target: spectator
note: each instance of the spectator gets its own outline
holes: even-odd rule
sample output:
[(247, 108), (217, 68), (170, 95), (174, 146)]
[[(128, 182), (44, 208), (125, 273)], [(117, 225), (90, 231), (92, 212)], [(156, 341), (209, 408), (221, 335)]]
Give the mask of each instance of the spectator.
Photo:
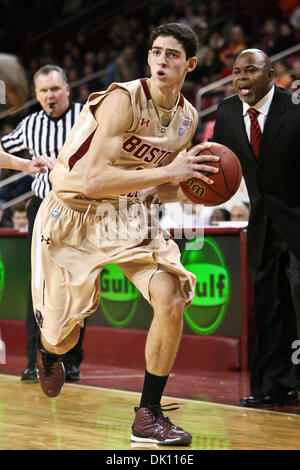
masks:
[(210, 9), (209, 14), (210, 12), (209, 20), (210, 22), (214, 22), (215, 21), (223, 15), (223, 6), (222, 6), (220, 1), (218, 0), (211, 0), (210, 5)]
[(275, 38), (274, 46), (271, 50), (270, 53), (272, 54), (276, 54), (287, 49), (288, 49), (297, 44), (297, 40), (294, 33), (293, 28), (288, 22), (281, 22), (279, 26), (279, 33), (276, 39)]
[(90, 78), (93, 76), (94, 72), (93, 67), (92, 69), (91, 65), (84, 65), (83, 70), (83, 75), (87, 80), (88, 81), (81, 86), (86, 86), (90, 94), (91, 93), (97, 90), (98, 90), (99, 84), (97, 79), (93, 78)]
[(300, 58), (296, 58), (293, 63), (292, 69), (292, 76), (294, 80), (300, 80)]
[(208, 13), (208, 8), (205, 2), (198, 2), (198, 4), (196, 5), (194, 14), (192, 18), (190, 18), (190, 25), (193, 29), (198, 26), (198, 27), (202, 29), (207, 27)]
[(125, 82), (133, 80), (140, 74), (140, 69), (139, 65), (135, 59), (135, 48), (132, 46), (128, 46), (124, 48), (122, 53), (118, 55), (115, 62), (116, 66), (114, 76), (114, 81), (119, 82)]
[(207, 77), (208, 81), (218, 80), (218, 76), (222, 69), (223, 65), (217, 54), (215, 50), (210, 47), (208, 47), (205, 54), (204, 55), (202, 63), (199, 67), (199, 71), (202, 76), (203, 77)]
[(230, 219), (230, 213), (227, 209), (223, 208), (215, 208), (211, 214), (209, 222), (210, 225), (218, 225), (219, 222), (225, 221), (229, 221)]
[(292, 83), (292, 79), (289, 73), (288, 72), (288, 64), (283, 60), (279, 60), (274, 63), (275, 76), (274, 81), (275, 85), (276, 85), (283, 88), (289, 89)]
[(87, 100), (90, 93), (89, 89), (88, 84), (83, 84), (79, 87), (78, 100), (79, 102), (84, 104)]
[(298, 31), (300, 30), (300, 4), (294, 11), (290, 18), (290, 23), (294, 28), (297, 32)]
[(229, 43), (224, 51), (222, 52), (221, 53), (220, 57), (222, 61), (225, 61), (226, 56), (234, 56), (240, 52), (247, 47), (247, 43), (245, 35), (243, 29), (240, 25), (234, 25), (231, 30), (230, 33)]
[(82, 56), (80, 48), (76, 45), (72, 45), (70, 52), (74, 66), (75, 67), (78, 69), (80, 68), (82, 61)]
[(21, 203), (14, 206), (11, 211), (11, 218), (14, 230), (15, 229), (21, 231), (27, 231), (28, 227), (28, 221), (26, 212), (26, 208), (25, 204)]
[(102, 70), (106, 67), (107, 63), (107, 55), (105, 51), (101, 50), (100, 49), (96, 56), (96, 66), (97, 70)]
[(79, 79), (79, 74), (77, 69), (76, 68), (73, 68), (69, 69), (67, 75), (69, 84), (70, 83), (71, 83)]
[(266, 19), (261, 30), (260, 34), (261, 38), (260, 41), (261, 45), (261, 49), (268, 54), (274, 48), (275, 40), (278, 34), (278, 29), (277, 20), (273, 18), (269, 18), (267, 19)]
[(231, 31), (231, 40), (229, 46), (233, 54), (237, 54), (247, 47), (247, 41), (243, 28), (239, 25), (234, 25)]
[(43, 65), (45, 65), (49, 63), (53, 63), (55, 60), (55, 56), (54, 52), (53, 43), (52, 41), (47, 40), (42, 43), (41, 50), (40, 63)]
[(3, 136), (8, 134), (13, 131), (13, 126), (9, 123), (4, 123), (4, 124), (0, 132), (0, 137), (4, 137)]
[(248, 202), (246, 202), (242, 201), (235, 204), (232, 208), (230, 215), (230, 221), (240, 222), (243, 221), (247, 221), (249, 220), (250, 210), (250, 206)]
[(193, 28), (194, 23), (195, 19), (194, 12), (194, 6), (190, 4), (187, 4), (185, 8), (185, 11), (183, 16), (178, 19), (178, 22), (184, 24), (185, 24)]
[(70, 54), (71, 52), (72, 46), (73, 48), (73, 43), (69, 40), (67, 40), (63, 42), (63, 52), (66, 54)]
[(117, 66), (117, 60), (118, 54), (117, 50), (113, 49), (109, 52), (108, 59), (108, 61), (107, 65), (105, 69), (105, 74), (103, 78), (102, 79), (102, 87), (107, 88), (111, 83), (115, 81)]
[(81, 54), (83, 54), (89, 50), (90, 50), (89, 43), (86, 36), (82, 32), (78, 32), (75, 38), (75, 42), (76, 44), (79, 48), (81, 52)]
[(226, 77), (232, 75), (232, 70), (235, 58), (230, 49), (227, 49), (223, 54), (224, 59), (223, 60), (224, 65), (221, 70), (219, 78), (221, 79)]
[(71, 55), (69, 54), (65, 54), (63, 58), (63, 68), (68, 75), (69, 70), (71, 70), (74, 66), (73, 60)]
[(215, 30), (216, 31), (212, 31), (209, 37), (208, 43), (211, 48), (216, 51), (219, 56), (222, 50), (223, 50), (224, 46), (226, 47), (224, 38), (219, 31)]
[(85, 53), (84, 58), (84, 64), (91, 67), (93, 73), (96, 69), (96, 56), (94, 52), (93, 51), (89, 51)]

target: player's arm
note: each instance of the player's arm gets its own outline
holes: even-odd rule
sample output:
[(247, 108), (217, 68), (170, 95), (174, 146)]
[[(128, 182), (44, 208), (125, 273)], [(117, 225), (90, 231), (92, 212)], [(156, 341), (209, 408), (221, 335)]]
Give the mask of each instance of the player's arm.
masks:
[(176, 202), (186, 199), (186, 197), (182, 191), (180, 185), (177, 183), (167, 183), (162, 185), (146, 189), (142, 193), (140, 197), (142, 201), (149, 207), (153, 204), (159, 203)]
[(162, 185), (157, 188), (157, 194), (159, 201), (163, 203), (174, 202), (182, 201), (186, 199), (187, 197), (183, 192), (179, 184), (174, 184), (170, 183), (168, 184)]
[(200, 172), (216, 172), (212, 167), (202, 162), (217, 161), (219, 157), (195, 156), (200, 151), (194, 147), (188, 152), (184, 151), (179, 153), (172, 163), (166, 167), (153, 168), (140, 171), (119, 169), (114, 165), (121, 154), (123, 142), (123, 134), (131, 127), (133, 119), (133, 113), (129, 96), (127, 92), (121, 89), (116, 89), (101, 102), (94, 111), (95, 118), (100, 124), (97, 128), (87, 154), (87, 159), (83, 176), (83, 185), (85, 196), (92, 198), (100, 198), (104, 196), (116, 196), (170, 182), (177, 183), (193, 176), (203, 179), (208, 182), (213, 181)]
[(14, 156), (4, 151), (4, 150), (0, 142), (0, 167), (10, 169), (16, 170), (23, 171), (29, 174), (39, 173), (38, 172), (42, 173), (46, 172), (45, 166), (51, 170), (55, 166), (56, 160), (52, 158), (48, 158), (44, 156), (39, 157), (32, 161)]
[[(177, 202), (185, 200), (187, 197), (183, 192), (179, 183), (173, 184), (175, 183), (167, 183), (157, 187), (156, 195), (158, 200), (162, 203)], [(176, 157), (180, 151), (184, 151), (184, 148), (180, 148), (178, 152), (171, 154), (166, 161), (164, 165), (169, 165)], [(213, 145), (210, 143), (204, 143), (198, 151), (211, 147)]]
[[(154, 187), (146, 189), (141, 196), (141, 200), (148, 206), (159, 202), (164, 203), (176, 202), (185, 200), (187, 198), (180, 187), (179, 183), (166, 183), (161, 185)], [(166, 165), (170, 164), (183, 149), (185, 148), (181, 148), (178, 152), (171, 154), (165, 164)], [(206, 143), (202, 145), (201, 151), (203, 149), (210, 148), (212, 145), (212, 143)]]

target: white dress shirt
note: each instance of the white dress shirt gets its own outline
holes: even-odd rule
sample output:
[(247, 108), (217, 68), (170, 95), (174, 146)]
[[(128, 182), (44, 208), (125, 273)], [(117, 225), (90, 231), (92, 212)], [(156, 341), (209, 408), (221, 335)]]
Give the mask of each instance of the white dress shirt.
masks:
[(250, 107), (255, 109), (260, 112), (257, 117), (260, 128), (262, 133), (263, 133), (265, 123), (269, 110), (273, 98), (275, 87), (273, 85), (269, 92), (259, 101), (255, 105), (251, 106), (245, 102), (243, 102), (243, 114), (246, 131), (249, 140), (250, 142), (250, 131), (251, 125), (250, 116), (246, 113)]

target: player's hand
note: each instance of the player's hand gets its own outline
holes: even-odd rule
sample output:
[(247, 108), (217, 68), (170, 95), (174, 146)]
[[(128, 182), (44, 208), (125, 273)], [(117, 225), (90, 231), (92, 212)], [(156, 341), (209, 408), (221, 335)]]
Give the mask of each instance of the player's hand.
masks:
[(143, 191), (140, 197), (141, 201), (148, 207), (150, 207), (152, 203), (153, 204), (158, 204), (160, 203), (157, 191), (157, 187), (154, 187), (143, 190)]
[(25, 169), (25, 171), (29, 174), (42, 173), (46, 173), (47, 169), (52, 170), (58, 161), (54, 158), (47, 157), (43, 155), (42, 155), (31, 161), (28, 160), (28, 163)]
[(174, 160), (167, 167), (170, 173), (172, 183), (179, 183), (193, 177), (200, 179), (209, 184), (213, 184), (213, 180), (208, 177), (207, 173), (216, 173), (220, 170), (208, 164), (211, 162), (215, 162), (219, 161), (219, 157), (210, 154), (210, 153), (198, 155), (201, 151), (211, 148), (213, 144), (211, 143), (205, 143), (196, 145), (188, 150), (184, 150), (178, 154)]

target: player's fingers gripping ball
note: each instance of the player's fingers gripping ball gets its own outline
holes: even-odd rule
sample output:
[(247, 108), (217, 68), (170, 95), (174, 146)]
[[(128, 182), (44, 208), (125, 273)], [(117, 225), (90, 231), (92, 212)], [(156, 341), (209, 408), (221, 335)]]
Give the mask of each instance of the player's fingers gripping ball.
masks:
[(227, 147), (221, 144), (216, 143), (212, 143), (212, 146), (199, 152), (198, 155), (206, 155), (211, 154), (219, 157), (219, 161), (215, 162), (207, 162), (208, 165), (213, 166), (219, 169), (218, 173), (207, 173), (206, 176), (213, 180), (214, 184), (209, 184), (200, 179), (194, 178), (190, 178), (184, 182), (180, 183), (181, 188), (185, 195), (193, 202), (197, 204), (202, 204), (206, 206), (216, 206), (226, 202), (236, 193), (240, 185), (242, 177), (242, 172), (240, 162), (234, 153)]

